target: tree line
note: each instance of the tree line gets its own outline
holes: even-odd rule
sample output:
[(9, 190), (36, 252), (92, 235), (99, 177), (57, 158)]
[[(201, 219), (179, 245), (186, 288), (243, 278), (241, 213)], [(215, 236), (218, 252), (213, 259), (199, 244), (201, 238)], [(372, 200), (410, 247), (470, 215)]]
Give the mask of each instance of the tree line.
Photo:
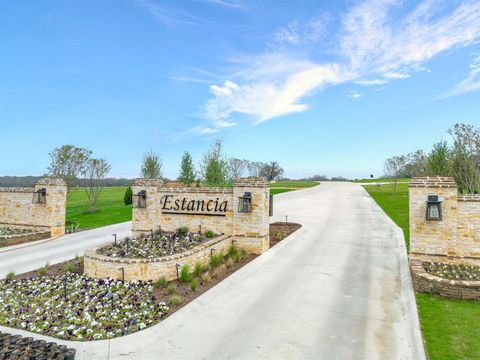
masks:
[(446, 176), (453, 176), (461, 193), (478, 193), (480, 189), (480, 129), (472, 125), (459, 123), (447, 131), (451, 138), (451, 145), (445, 139), (435, 143), (429, 153), (425, 153), (422, 149), (405, 155), (394, 156), (385, 160), (384, 165), (384, 175), (392, 181), (392, 191), (396, 191), (397, 183), (399, 178), (407, 178), (421, 176), (431, 176), (435, 175)]

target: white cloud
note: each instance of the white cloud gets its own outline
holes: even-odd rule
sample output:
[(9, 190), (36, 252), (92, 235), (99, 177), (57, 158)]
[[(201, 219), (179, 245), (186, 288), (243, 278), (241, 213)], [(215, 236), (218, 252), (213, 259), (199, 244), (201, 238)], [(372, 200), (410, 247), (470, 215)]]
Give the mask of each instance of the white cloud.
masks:
[(354, 91), (350, 92), (347, 96), (353, 98), (353, 99), (357, 99), (361, 97), (362, 95), (362, 94), (356, 91)]
[[(398, 81), (409, 77), (415, 72), (426, 70), (423, 64), (441, 52), (469, 45), (480, 38), (480, 1), (467, 0), (452, 9), (452, 4), (441, 0), (426, 0), (401, 19), (396, 11), (401, 9), (402, 2), (398, 0), (370, 0), (351, 8), (342, 19), (338, 46), (339, 60), (321, 63), (305, 58), (304, 52), (283, 48), (257, 56), (238, 57), (230, 61), (243, 67), (222, 84), (211, 85), (210, 89), (212, 96), (204, 105), (203, 114), (213, 130), (236, 125), (231, 119), (237, 113), (251, 116), (257, 124), (284, 115), (305, 111), (309, 106), (304, 98), (326, 87), (348, 82), (354, 82), (361, 85), (383, 85), (391, 81)], [(310, 42), (310, 46), (324, 35), (326, 30), (322, 24), (312, 20), (304, 25), (294, 21), (277, 31), (274, 36), (276, 42), (299, 48)], [(474, 65), (469, 77), (457, 85), (454, 91), (458, 93), (477, 89), (479, 85), (479, 68)], [(359, 98), (361, 93), (351, 93), (352, 98)]]
[(474, 91), (480, 90), (480, 54), (476, 56), (473, 62), (470, 66), (470, 72), (468, 76), (462, 81), (458, 83), (446, 94), (442, 97), (454, 96)]

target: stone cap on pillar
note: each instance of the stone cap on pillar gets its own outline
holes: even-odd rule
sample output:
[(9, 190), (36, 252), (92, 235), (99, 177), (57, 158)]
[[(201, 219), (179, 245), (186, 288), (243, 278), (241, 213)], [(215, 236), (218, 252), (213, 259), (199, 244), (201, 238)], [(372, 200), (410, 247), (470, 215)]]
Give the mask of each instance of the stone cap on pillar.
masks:
[(457, 185), (453, 177), (437, 176), (428, 176), (426, 177), (416, 177), (412, 178), (411, 183), (410, 181), (409, 187), (418, 188), (456, 188)]
[(269, 182), (264, 179), (265, 178), (257, 177), (249, 177), (245, 178), (241, 178), (235, 181), (235, 187), (257, 187), (261, 188), (269, 186)]
[(38, 181), (37, 181), (35, 185), (38, 186), (67, 186), (66, 182), (63, 179), (59, 178), (43, 178)]
[(160, 179), (156, 178), (152, 179), (146, 178), (136, 178), (133, 183), (133, 186), (137, 186), (142, 187), (142, 186), (149, 187), (158, 187), (162, 185), (163, 183), (164, 182)]

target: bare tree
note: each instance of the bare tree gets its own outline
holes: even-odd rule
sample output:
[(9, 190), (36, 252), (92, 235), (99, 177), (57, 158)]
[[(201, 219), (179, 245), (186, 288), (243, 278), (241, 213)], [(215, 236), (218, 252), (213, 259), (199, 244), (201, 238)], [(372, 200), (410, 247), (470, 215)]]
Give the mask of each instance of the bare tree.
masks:
[(283, 174), (284, 172), (283, 168), (275, 161), (274, 161), (265, 165), (262, 169), (260, 175), (268, 180), (266, 181), (271, 181), (279, 179)]
[(261, 175), (262, 170), (265, 166), (266, 164), (262, 162), (254, 162), (250, 161), (247, 163), (247, 167), (249, 174), (249, 176), (258, 177), (262, 176)]
[(152, 151), (150, 151), (144, 154), (141, 169), (141, 176), (144, 178), (151, 178), (149, 179), (160, 178), (162, 175), (162, 161), (158, 154)]
[(97, 211), (97, 203), (100, 195), (102, 191), (104, 185), (103, 181), (108, 173), (110, 171), (111, 167), (105, 159), (89, 159), (86, 164), (82, 171), (84, 179), (86, 186), (86, 192), (89, 202), (89, 207), (86, 212), (89, 213), (93, 213)]
[(406, 162), (406, 157), (403, 155), (399, 156), (395, 156), (386, 160), (384, 164), (384, 172), (386, 177), (390, 180), (392, 187), (392, 192), (396, 192), (399, 175), (404, 171)]
[(49, 153), (51, 160), (50, 166), (48, 168), (48, 175), (53, 177), (62, 178), (66, 182), (68, 187), (71, 187), (78, 183), (78, 178), (85, 166), (92, 152), (88, 149), (77, 147), (73, 145), (63, 145), (60, 147), (56, 147), (53, 151)]
[(451, 155), (452, 157), (452, 172), (459, 187), (462, 192), (472, 193), (476, 193), (479, 191), (480, 179), (480, 128), (476, 128), (471, 125), (463, 124), (456, 124), (453, 129), (448, 130), (454, 141)]
[(243, 176), (246, 171), (248, 162), (249, 161), (236, 158), (231, 158), (228, 160), (229, 176), (232, 181), (235, 181)]

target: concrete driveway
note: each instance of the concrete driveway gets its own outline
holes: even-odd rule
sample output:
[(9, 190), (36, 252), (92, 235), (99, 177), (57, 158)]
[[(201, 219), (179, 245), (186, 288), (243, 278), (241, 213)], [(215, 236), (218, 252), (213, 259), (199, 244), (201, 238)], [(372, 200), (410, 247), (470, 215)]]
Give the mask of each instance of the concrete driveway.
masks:
[(86, 343), (58, 342), (77, 347), (77, 359), (325, 359), (329, 360), (364, 359), (408, 359), (425, 360), (402, 233), (359, 185), (351, 183), (325, 183), (313, 188), (275, 195), (275, 219), (282, 220), (287, 214), (289, 221), (303, 223), (303, 228), (229, 277), (224, 281), (161, 323), (143, 331), (122, 338)]
[(117, 224), (86, 231), (82, 231), (74, 234), (70, 234), (54, 239), (36, 241), (32, 243), (22, 244), (10, 247), (0, 248), (0, 279), (5, 277), (8, 272), (12, 271), (17, 274), (37, 269), (46, 263), (53, 264), (59, 263), (73, 258), (77, 255), (83, 255), (84, 250), (104, 243), (113, 241), (112, 233), (117, 233), (119, 239), (128, 235), (131, 231), (131, 221)]

